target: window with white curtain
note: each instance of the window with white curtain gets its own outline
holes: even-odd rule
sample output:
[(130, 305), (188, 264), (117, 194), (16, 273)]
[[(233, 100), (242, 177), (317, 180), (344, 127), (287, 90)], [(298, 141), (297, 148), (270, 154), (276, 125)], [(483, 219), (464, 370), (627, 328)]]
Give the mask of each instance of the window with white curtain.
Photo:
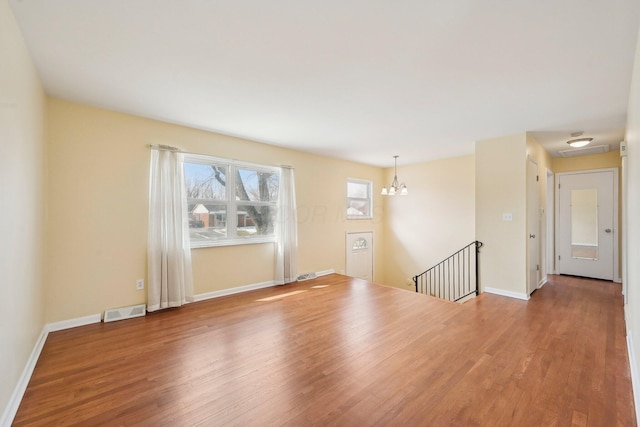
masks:
[(192, 248), (253, 243), (275, 242), (275, 226), (280, 176), (281, 170), (277, 167), (248, 163), (202, 155), (184, 154), (184, 173), (189, 219), (189, 233)]
[(372, 181), (358, 179), (348, 178), (347, 183), (347, 219), (370, 219), (373, 217), (372, 206)]

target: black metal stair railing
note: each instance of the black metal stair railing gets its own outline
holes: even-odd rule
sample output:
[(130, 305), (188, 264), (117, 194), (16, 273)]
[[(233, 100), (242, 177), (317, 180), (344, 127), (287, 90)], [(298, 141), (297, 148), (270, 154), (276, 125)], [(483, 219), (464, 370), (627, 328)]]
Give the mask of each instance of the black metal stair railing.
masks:
[(481, 241), (474, 241), (439, 263), (420, 274), (413, 277), (414, 284), (417, 292), (451, 301), (459, 301), (473, 294), (478, 295), (478, 263), (479, 251), (483, 244)]

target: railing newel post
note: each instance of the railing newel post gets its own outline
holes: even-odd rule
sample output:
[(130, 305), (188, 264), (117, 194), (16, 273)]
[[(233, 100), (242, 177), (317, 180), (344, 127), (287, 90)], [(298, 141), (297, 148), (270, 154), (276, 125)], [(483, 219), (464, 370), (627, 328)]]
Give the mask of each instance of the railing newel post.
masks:
[(478, 296), (479, 294), (479, 251), (481, 246), (480, 242), (476, 240), (474, 243), (475, 247), (475, 295)]

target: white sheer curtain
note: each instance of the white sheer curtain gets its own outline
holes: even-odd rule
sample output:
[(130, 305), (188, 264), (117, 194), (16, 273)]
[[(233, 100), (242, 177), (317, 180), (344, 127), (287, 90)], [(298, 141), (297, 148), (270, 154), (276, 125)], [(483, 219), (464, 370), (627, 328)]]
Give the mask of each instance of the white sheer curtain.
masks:
[(165, 308), (181, 306), (193, 297), (191, 258), (188, 230), (188, 222), (183, 170), (183, 155), (172, 150), (158, 149), (152, 148), (151, 153), (148, 238), (148, 292), (147, 311), (153, 311)]
[(281, 172), (279, 187), (278, 205), (276, 227), (276, 255), (275, 278), (274, 283), (279, 285), (297, 281), (297, 218), (294, 175), (294, 170), (290, 167), (283, 166)]

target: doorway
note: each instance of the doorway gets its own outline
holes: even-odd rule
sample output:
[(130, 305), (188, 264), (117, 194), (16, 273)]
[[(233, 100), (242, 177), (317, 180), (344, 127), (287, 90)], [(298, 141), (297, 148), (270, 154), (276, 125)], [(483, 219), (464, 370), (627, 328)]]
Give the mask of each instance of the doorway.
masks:
[(373, 281), (373, 232), (359, 232), (357, 233), (347, 233), (346, 244), (346, 275), (349, 276), (366, 280), (370, 282)]
[(558, 191), (556, 196), (558, 236), (556, 243), (557, 265), (558, 273), (607, 280), (614, 280), (614, 272), (617, 268), (617, 256), (618, 234), (617, 230), (618, 178), (618, 169), (604, 169), (589, 171), (557, 174)]

